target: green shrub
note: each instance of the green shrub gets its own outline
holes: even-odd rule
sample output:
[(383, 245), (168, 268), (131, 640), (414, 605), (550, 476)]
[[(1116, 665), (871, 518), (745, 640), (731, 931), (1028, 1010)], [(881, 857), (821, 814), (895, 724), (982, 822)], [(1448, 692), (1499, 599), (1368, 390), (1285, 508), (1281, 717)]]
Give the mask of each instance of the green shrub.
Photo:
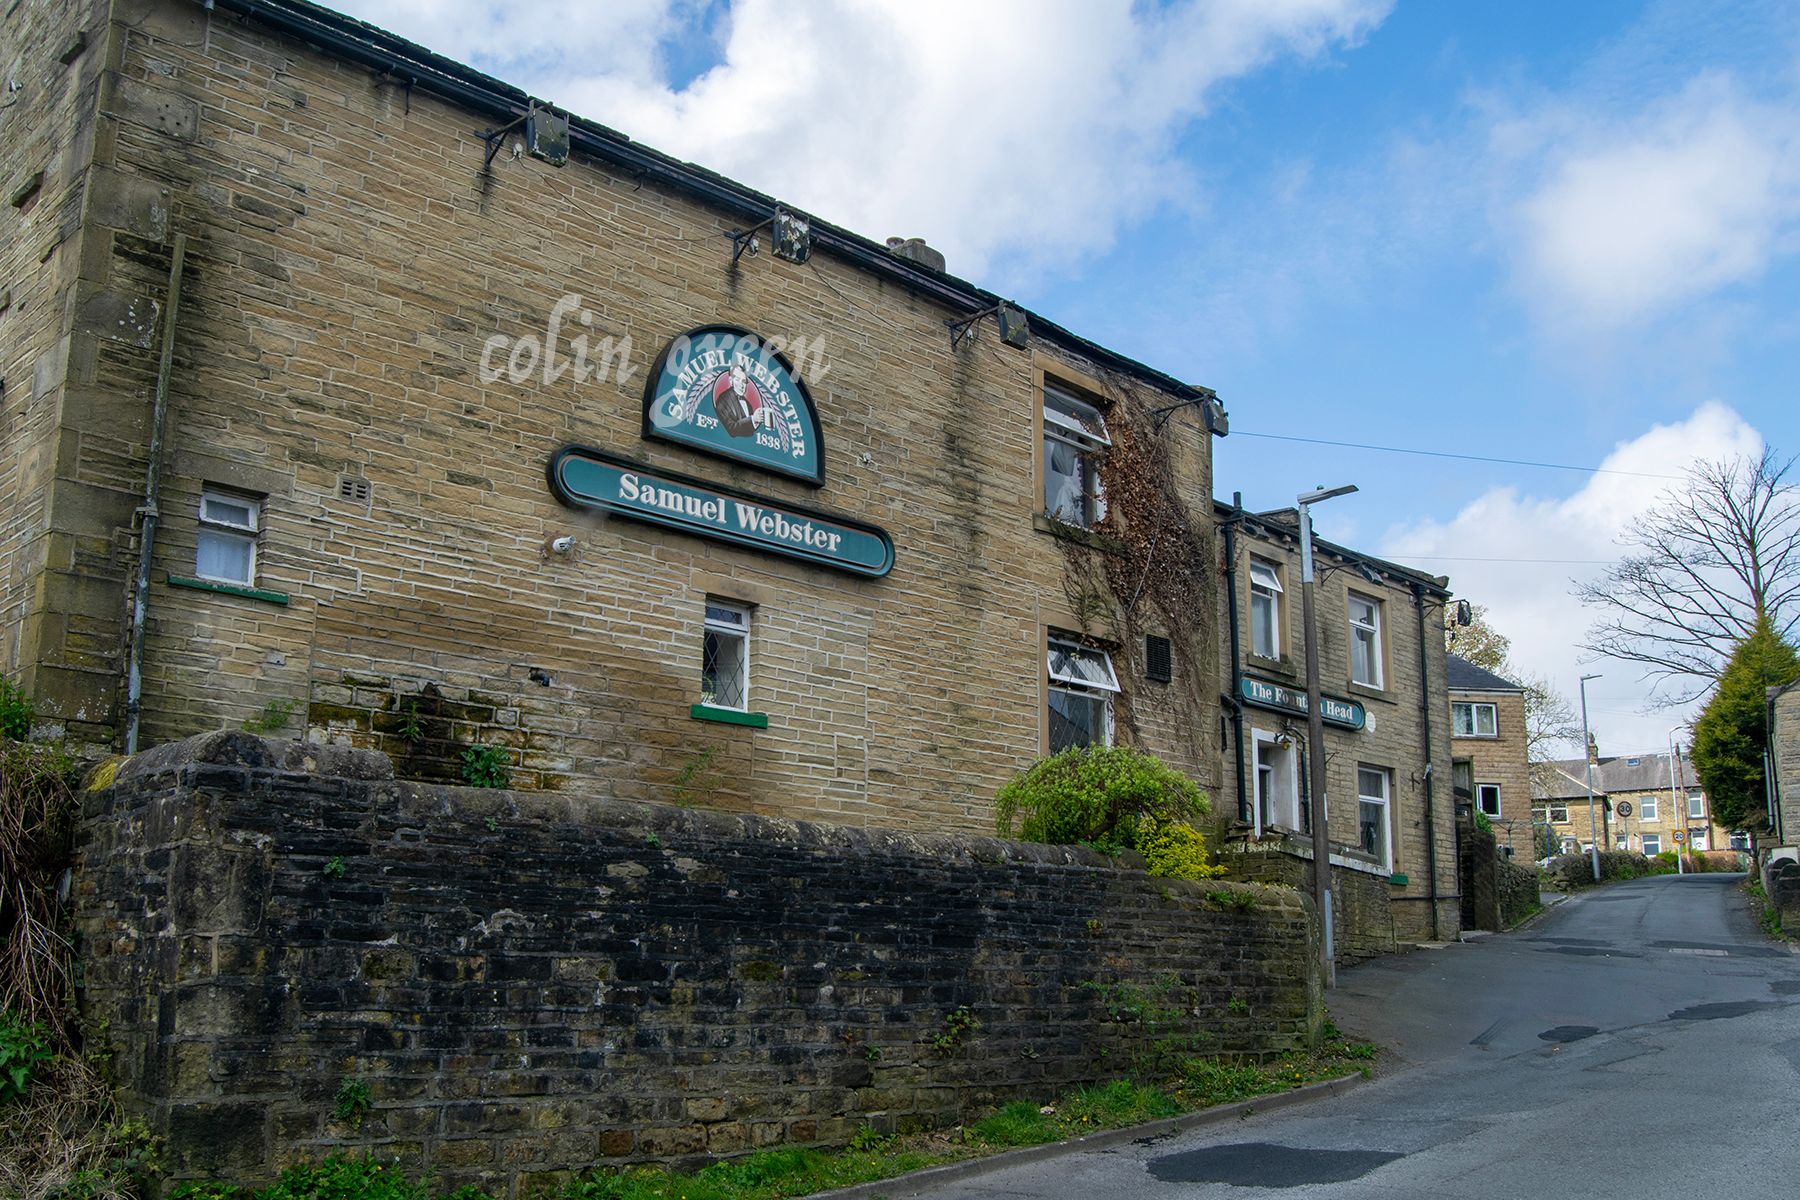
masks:
[(997, 798), (996, 825), (1000, 835), (1046, 844), (1084, 844), (1107, 853), (1153, 845), (1165, 867), (1190, 870), (1196, 848), (1203, 853), (1204, 841), (1196, 830), (1192, 836), (1170, 830), (1207, 814), (1207, 802), (1196, 784), (1155, 757), (1126, 746), (1072, 748), (1038, 761), (1002, 788)]
[(29, 736), (34, 713), (32, 702), (25, 693), (4, 676), (0, 676), (0, 740), (26, 741)]
[(1205, 837), (1201, 832), (1185, 822), (1151, 818), (1140, 823), (1135, 846), (1145, 858), (1149, 875), (1183, 879), (1201, 879), (1214, 878), (1225, 874), (1225, 867), (1210, 863)]
[[(301, 1164), (288, 1167), (274, 1183), (260, 1189), (243, 1188), (215, 1182), (183, 1184), (170, 1192), (170, 1200), (433, 1200), (433, 1193), (425, 1185), (409, 1180), (403, 1173), (368, 1157), (333, 1154), (316, 1164)], [(436, 1200), (492, 1200), (488, 1193), (467, 1184), (453, 1192), (439, 1196)]]
[(22, 1098), (29, 1090), (33, 1076), (56, 1057), (50, 1043), (50, 1032), (41, 1023), (24, 1020), (10, 1009), (0, 1010), (0, 1106)]

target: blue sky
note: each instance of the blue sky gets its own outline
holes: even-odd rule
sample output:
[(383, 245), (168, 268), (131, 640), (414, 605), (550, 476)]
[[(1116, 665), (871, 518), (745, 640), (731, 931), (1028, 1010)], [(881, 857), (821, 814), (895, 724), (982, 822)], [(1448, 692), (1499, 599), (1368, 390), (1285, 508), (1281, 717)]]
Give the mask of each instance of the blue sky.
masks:
[[(1135, 5), (1087, 0), (624, 0), (581, 8), (471, 0), (345, 0), (344, 8), (669, 152), (703, 163), (868, 236), (921, 235), (947, 252), (951, 269), (1092, 338), (1223, 395), (1235, 433), (1215, 446), (1218, 493), (1273, 508), (1314, 484), (1358, 483), (1362, 491), (1318, 510), (1321, 534), (1447, 575), (1514, 640), (1518, 665), (1573, 692), (1579, 673), (1604, 672), (1588, 693), (1603, 751), (1653, 750), (1682, 713), (1642, 714), (1645, 688), (1626, 664), (1584, 662), (1576, 645), (1589, 617), (1566, 593), (1617, 554), (1615, 539), (1694, 458), (1800, 445), (1800, 6), (1790, 3), (1264, 0)], [(1305, 445), (1251, 436), (1277, 434), (1613, 469), (1603, 475)]]

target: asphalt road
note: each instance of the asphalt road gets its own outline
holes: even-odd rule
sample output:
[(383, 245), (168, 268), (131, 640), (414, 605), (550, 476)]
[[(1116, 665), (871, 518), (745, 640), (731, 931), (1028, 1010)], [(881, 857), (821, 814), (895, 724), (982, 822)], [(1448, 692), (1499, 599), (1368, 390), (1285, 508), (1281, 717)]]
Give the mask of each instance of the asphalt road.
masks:
[(996, 1197), (1264, 1197), (1277, 1189), (1294, 1198), (1501, 1197), (1749, 1197), (1800, 1193), (1800, 959), (1759, 934), (1738, 888), (1741, 875), (1698, 875), (1609, 885), (1561, 904), (1523, 932), (1390, 957), (1342, 972), (1328, 1004), (1340, 1027), (1392, 1049), (1375, 1081), (1332, 1099), (1155, 1141), (1021, 1166), (923, 1194), (942, 1200)]

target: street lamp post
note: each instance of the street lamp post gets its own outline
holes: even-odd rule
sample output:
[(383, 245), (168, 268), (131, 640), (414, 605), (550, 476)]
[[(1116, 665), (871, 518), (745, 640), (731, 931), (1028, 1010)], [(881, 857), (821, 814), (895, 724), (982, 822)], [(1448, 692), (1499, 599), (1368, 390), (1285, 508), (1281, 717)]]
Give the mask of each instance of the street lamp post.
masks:
[(1593, 764), (1585, 691), (1586, 681), (1603, 677), (1598, 674), (1580, 676), (1579, 686), (1581, 702), (1584, 742), (1583, 746), (1587, 797), (1590, 816), (1590, 833), (1591, 841), (1590, 852), (1593, 876), (1597, 883), (1602, 876), (1599, 859), (1599, 834), (1595, 811), (1592, 774)]
[[(1681, 822), (1681, 827), (1684, 831), (1683, 840), (1685, 840), (1686, 818), (1686, 811), (1677, 794), (1679, 765), (1677, 756), (1675, 737), (1682, 727), (1675, 727), (1669, 731), (1668, 739), (1670, 750), (1670, 788), (1671, 816)], [(1677, 841), (1675, 848), (1678, 870), (1678, 874), (1684, 874), (1683, 857), (1684, 845)]]
[(1335, 968), (1329, 846), (1326, 810), (1326, 771), (1314, 594), (1315, 579), (1310, 505), (1357, 491), (1356, 485), (1343, 485), (1332, 488), (1319, 488), (1297, 496), (1302, 565), (1302, 617), (1304, 633), (1308, 704), (1309, 806), (1314, 862), (1313, 873), (1314, 897), (1321, 927), (1320, 952), (1321, 978), (1326, 989), (1335, 986)]

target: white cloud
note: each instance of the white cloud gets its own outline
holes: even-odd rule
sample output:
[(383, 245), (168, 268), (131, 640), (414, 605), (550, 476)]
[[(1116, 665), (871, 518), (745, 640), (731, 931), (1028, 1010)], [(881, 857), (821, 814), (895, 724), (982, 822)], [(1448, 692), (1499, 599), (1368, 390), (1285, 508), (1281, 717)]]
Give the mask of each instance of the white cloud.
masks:
[(1732, 285), (1754, 282), (1784, 250), (1783, 235), (1800, 221), (1800, 107), (1791, 96), (1774, 105), (1750, 99), (1728, 76), (1708, 75), (1620, 119), (1597, 117), (1590, 108), (1566, 105), (1495, 124), (1490, 145), (1497, 161), (1521, 172), (1519, 190), (1503, 206), (1498, 224), (1514, 249), (1515, 282), (1545, 324), (1577, 338), (1650, 322)]
[(566, 6), (526, 12), (467, 0), (362, 0), (351, 8), (454, 55), (477, 51), (530, 72), (511, 81), (664, 151), (705, 165), (868, 236), (921, 236), (947, 253), (951, 271), (978, 277), (999, 254), (1034, 268), (1065, 266), (1107, 248), (1122, 225), (1164, 203), (1193, 203), (1204, 182), (1175, 162), (1174, 142), (1189, 123), (1205, 115), (1218, 86), (1286, 57), (1310, 58), (1358, 41), (1384, 18), (1391, 0), (1216, 0), (1163, 7), (1089, 0), (836, 0), (816, 3), (740, 0), (731, 7), (713, 67), (679, 88), (645, 65), (696, 10), (641, 0), (614, 22), (586, 16), (568, 28)]
[(1391, 530), (1381, 543), (1383, 556), (1450, 576), (1456, 595), (1487, 606), (1492, 627), (1512, 639), (1512, 660), (1524, 673), (1545, 678), (1575, 700), (1579, 675), (1602, 672), (1588, 687), (1591, 723), (1604, 753), (1650, 750), (1665, 743), (1669, 728), (1687, 718), (1686, 710), (1643, 712), (1649, 692), (1637, 665), (1611, 660), (1592, 662), (1577, 648), (1593, 615), (1571, 596), (1571, 581), (1598, 578), (1620, 554), (1617, 538), (1677, 480), (1645, 476), (1680, 476), (1692, 462), (1761, 452), (1762, 436), (1731, 408), (1715, 402), (1703, 405), (1684, 421), (1655, 427), (1617, 447), (1600, 464), (1609, 474), (1595, 474), (1581, 489), (1565, 497), (1526, 495), (1511, 487), (1485, 492), (1447, 521), (1424, 521)]

